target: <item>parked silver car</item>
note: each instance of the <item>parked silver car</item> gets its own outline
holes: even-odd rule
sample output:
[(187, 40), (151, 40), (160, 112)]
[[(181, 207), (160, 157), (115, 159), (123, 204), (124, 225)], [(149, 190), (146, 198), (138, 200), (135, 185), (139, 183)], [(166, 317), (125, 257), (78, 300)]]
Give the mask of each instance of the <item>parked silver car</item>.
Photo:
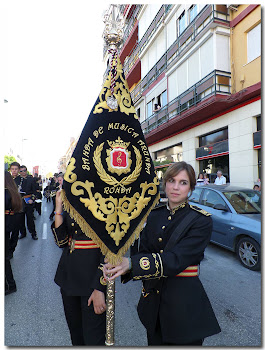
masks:
[(212, 214), (213, 224), (213, 230), (211, 240), (214, 243), (235, 252), (243, 266), (252, 270), (260, 270), (261, 264), (261, 196), (259, 192), (251, 189), (229, 185), (211, 185), (197, 186), (189, 199), (190, 204), (197, 206)]

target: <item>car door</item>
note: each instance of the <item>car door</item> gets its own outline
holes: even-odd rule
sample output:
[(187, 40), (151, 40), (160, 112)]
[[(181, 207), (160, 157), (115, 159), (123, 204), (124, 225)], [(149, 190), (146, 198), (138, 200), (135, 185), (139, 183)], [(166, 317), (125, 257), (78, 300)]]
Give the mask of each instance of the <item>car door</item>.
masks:
[[(232, 245), (233, 240), (234, 232), (231, 228), (231, 223), (232, 215), (226, 203), (219, 193), (211, 189), (206, 188), (203, 192), (200, 203), (202, 208), (211, 214), (212, 214), (213, 224), (213, 229), (212, 234), (211, 241), (231, 249), (233, 249), (233, 243)], [(228, 210), (222, 210), (213, 208), (217, 205), (221, 205), (225, 208)]]

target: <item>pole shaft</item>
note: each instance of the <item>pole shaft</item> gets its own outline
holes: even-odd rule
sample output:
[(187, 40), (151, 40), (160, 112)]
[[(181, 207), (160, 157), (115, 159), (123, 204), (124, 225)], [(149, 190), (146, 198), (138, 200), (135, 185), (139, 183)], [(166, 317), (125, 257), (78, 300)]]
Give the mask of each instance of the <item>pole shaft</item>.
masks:
[(111, 281), (107, 281), (107, 289), (106, 302), (107, 306), (106, 313), (106, 338), (105, 343), (108, 347), (114, 345), (114, 330), (115, 310), (115, 280)]

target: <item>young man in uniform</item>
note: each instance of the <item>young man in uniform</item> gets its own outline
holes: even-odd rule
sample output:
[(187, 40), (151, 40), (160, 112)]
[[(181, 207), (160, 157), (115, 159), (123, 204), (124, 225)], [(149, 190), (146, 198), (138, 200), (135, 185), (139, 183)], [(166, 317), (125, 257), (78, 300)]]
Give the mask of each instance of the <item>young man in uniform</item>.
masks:
[[(9, 257), (11, 259), (13, 258), (13, 254), (17, 245), (19, 234), (20, 229), (23, 218), (24, 217), (22, 212), (19, 212), (14, 214), (14, 219), (15, 223), (13, 231), (11, 232), (9, 244), (9, 248), (10, 252)], [(10, 165), (10, 172), (18, 188), (19, 193), (19, 186), (21, 179), (19, 172), (20, 166), (21, 165), (17, 162), (12, 162)]]
[(33, 204), (37, 194), (35, 180), (27, 174), (27, 169), (25, 165), (21, 165), (20, 168), (20, 175), (22, 179), (21, 184), (21, 193), (23, 201), (23, 213), (24, 211), (23, 227), (21, 227), (21, 234), (20, 239), (26, 237), (25, 216), (27, 217), (27, 227), (32, 236), (32, 239), (37, 240), (38, 238), (35, 227), (34, 218), (33, 219), (34, 206)]

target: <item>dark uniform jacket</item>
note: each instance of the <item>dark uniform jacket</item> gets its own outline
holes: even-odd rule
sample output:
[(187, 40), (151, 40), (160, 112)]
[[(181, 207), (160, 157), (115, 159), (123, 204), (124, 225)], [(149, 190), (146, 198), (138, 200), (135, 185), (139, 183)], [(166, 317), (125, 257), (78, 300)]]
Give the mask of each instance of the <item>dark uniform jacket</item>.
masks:
[[(220, 332), (220, 328), (215, 316), (208, 298), (198, 276), (192, 277), (175, 277), (189, 266), (200, 264), (204, 256), (204, 251), (210, 239), (212, 230), (212, 220), (209, 213), (185, 203), (170, 212), (166, 205), (155, 208), (150, 214), (141, 236), (140, 248), (138, 253), (131, 256), (132, 262), (132, 269), (129, 277), (125, 275), (121, 281), (126, 282), (130, 277), (136, 280), (143, 279), (143, 291), (138, 306), (138, 313), (141, 321), (150, 334), (154, 333), (158, 316), (160, 320), (163, 342), (174, 343), (189, 343)], [(164, 251), (168, 240), (176, 227), (186, 216), (189, 225), (178, 237), (172, 248)], [(199, 213), (197, 217), (190, 221), (187, 216), (195, 210)]]
[(34, 178), (30, 176), (25, 177), (27, 178), (22, 178), (21, 189), (22, 198), (24, 196), (26, 196), (31, 195), (31, 199), (34, 200), (36, 198), (37, 194), (36, 182)]
[[(62, 288), (66, 295), (73, 296), (87, 296), (91, 294), (91, 289), (96, 289), (103, 292), (106, 292), (106, 282), (104, 279), (101, 265), (104, 261), (103, 255), (101, 253), (100, 248), (84, 249), (75, 249), (70, 253), (70, 246), (66, 246), (63, 251), (60, 259), (55, 277), (55, 283)], [(64, 212), (64, 223), (57, 228), (52, 223), (52, 227), (55, 236), (68, 235), (68, 238), (83, 242), (84, 240), (92, 242), (81, 230), (78, 224), (72, 219), (70, 217), (68, 213)]]
[(19, 175), (17, 176), (14, 178), (13, 178), (18, 188), (21, 190), (21, 188), (19, 188), (22, 184), (23, 178)]
[(5, 225), (5, 232), (6, 232), (10, 233), (14, 228), (14, 215), (12, 215), (8, 214), (12, 211), (12, 201), (10, 193), (8, 190), (8, 189), (5, 188)]

